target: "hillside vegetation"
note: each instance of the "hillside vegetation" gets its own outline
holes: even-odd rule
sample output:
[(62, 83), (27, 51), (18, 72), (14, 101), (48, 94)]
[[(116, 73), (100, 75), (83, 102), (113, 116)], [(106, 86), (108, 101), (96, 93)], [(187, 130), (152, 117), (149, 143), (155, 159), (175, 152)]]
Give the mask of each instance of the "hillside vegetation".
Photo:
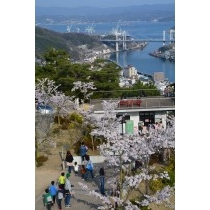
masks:
[(92, 36), (86, 34), (78, 33), (62, 33), (56, 32), (46, 29), (40, 27), (36, 27), (35, 30), (35, 56), (40, 59), (43, 58), (43, 53), (52, 48), (64, 50), (69, 53), (72, 61), (78, 61), (83, 60), (90, 49), (95, 49), (100, 50), (104, 49), (104, 46), (100, 41), (98, 37)]

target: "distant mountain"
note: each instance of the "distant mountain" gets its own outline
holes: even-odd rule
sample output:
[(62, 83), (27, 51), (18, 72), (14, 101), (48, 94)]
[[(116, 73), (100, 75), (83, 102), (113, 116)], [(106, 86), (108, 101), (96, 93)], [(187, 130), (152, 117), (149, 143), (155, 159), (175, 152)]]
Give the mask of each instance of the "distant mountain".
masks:
[(104, 48), (103, 45), (97, 37), (91, 36), (85, 34), (77, 33), (62, 33), (56, 32), (46, 29), (39, 27), (35, 27), (35, 54), (36, 58), (41, 58), (43, 57), (43, 53), (47, 51), (48, 49), (52, 47), (52, 48), (61, 49), (67, 51), (70, 55), (71, 59), (75, 61), (83, 60), (85, 56), (85, 52), (91, 49), (97, 48), (98, 50)]
[(158, 4), (154, 5), (142, 5), (126, 7), (103, 8), (89, 7), (68, 8), (56, 7), (35, 7), (35, 11), (36, 21), (40, 21), (44, 18), (49, 17), (64, 18), (70, 18), (75, 20), (86, 21), (116, 21), (120, 20), (125, 21), (125, 20), (129, 21), (136, 20), (148, 20), (157, 19), (161, 20), (161, 19), (165, 20), (169, 19), (170, 20), (175, 20), (175, 4)]

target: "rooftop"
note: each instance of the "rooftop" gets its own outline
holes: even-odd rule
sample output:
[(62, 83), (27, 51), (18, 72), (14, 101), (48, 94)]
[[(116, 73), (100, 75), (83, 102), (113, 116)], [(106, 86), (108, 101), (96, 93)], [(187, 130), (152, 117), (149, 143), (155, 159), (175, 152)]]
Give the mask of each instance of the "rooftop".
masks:
[(94, 105), (93, 111), (96, 113), (104, 112), (103, 111), (102, 104), (103, 100), (109, 100), (113, 102), (119, 102), (118, 104), (118, 108), (115, 110), (124, 111), (134, 112), (139, 111), (145, 111), (149, 110), (154, 111), (158, 110), (161, 111), (166, 110), (164, 111), (175, 110), (175, 97), (167, 97), (159, 96), (157, 97), (148, 97), (134, 98), (120, 99), (116, 98), (112, 99), (91, 99), (90, 101), (90, 105)]

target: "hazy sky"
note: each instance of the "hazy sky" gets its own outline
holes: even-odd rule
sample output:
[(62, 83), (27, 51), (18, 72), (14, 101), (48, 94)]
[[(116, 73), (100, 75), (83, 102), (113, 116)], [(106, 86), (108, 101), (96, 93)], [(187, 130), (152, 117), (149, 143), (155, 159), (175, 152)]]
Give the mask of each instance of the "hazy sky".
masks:
[(53, 7), (74, 7), (87, 6), (102, 7), (106, 7), (125, 6), (135, 5), (150, 4), (156, 4), (175, 3), (175, 0), (35, 0), (35, 4), (36, 6)]

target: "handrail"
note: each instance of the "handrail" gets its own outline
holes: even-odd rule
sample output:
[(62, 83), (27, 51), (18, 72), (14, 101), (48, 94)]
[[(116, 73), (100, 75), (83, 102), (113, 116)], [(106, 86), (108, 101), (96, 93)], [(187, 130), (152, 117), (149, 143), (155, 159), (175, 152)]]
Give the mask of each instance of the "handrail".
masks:
[[(134, 109), (139, 108), (137, 109), (148, 108), (160, 108), (175, 107), (175, 97), (143, 97), (139, 99), (135, 98), (121, 99), (110, 99), (114, 102), (118, 102), (118, 108), (116, 109), (128, 109)], [(94, 99), (90, 101), (90, 105), (100, 105), (100, 102), (101, 104), (103, 100), (99, 99)]]

